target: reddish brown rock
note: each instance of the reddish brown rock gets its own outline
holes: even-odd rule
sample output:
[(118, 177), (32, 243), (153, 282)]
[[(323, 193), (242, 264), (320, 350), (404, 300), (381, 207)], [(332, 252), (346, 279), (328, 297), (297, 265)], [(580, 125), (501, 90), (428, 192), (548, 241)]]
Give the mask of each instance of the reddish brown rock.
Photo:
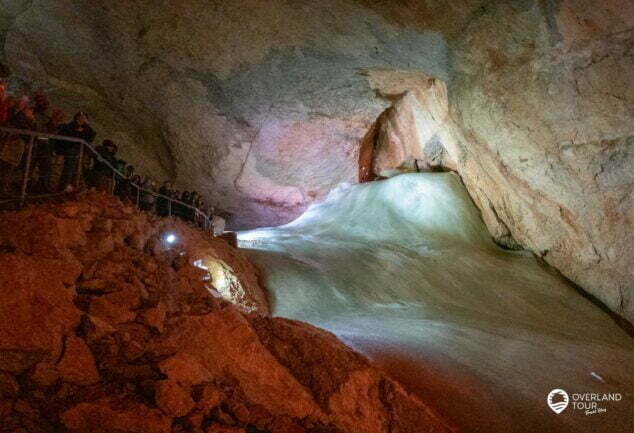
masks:
[(246, 431), (244, 428), (227, 426), (219, 425), (215, 424), (205, 428), (204, 432), (207, 433), (245, 433)]
[(93, 355), (84, 341), (70, 334), (65, 341), (65, 348), (63, 358), (56, 367), (62, 380), (82, 385), (87, 385), (95, 383), (99, 381), (100, 377), (96, 367)]
[(81, 221), (77, 219), (60, 218), (56, 218), (55, 221), (58, 234), (61, 241), (61, 245), (65, 248), (74, 248), (86, 245), (87, 239), (86, 231)]
[(133, 433), (169, 433), (171, 429), (171, 419), (165, 416), (159, 411), (137, 403), (107, 399), (103, 399), (90, 403), (81, 403), (62, 414), (61, 418), (65, 427), (74, 432), (88, 433), (95, 431), (123, 431)]
[(110, 232), (104, 230), (100, 230), (89, 234), (87, 245), (79, 250), (79, 256), (82, 261), (86, 262), (90, 262), (104, 258), (114, 250), (115, 246), (114, 240)]
[[(168, 220), (151, 220), (109, 197), (89, 192), (87, 202), (79, 201), (74, 205), (42, 206), (37, 221), (52, 221), (46, 213), (75, 220), (68, 229), (73, 242), (55, 237), (65, 230), (43, 231), (34, 239), (44, 246), (29, 245), (19, 237), (1, 240), (30, 250), (33, 255), (0, 252), (0, 282), (13, 290), (0, 292), (0, 314), (7, 326), (0, 328), (0, 369), (11, 373), (0, 377), (0, 411), (29, 430), (92, 432), (171, 432), (172, 426), (190, 423), (199, 431), (243, 431), (248, 424), (272, 433), (299, 433), (323, 427), (344, 432), (387, 432), (390, 425), (405, 431), (416, 423), (429, 431), (445, 431), (441, 422), (429, 414), (424, 404), (409, 397), (394, 383), (329, 334), (299, 322), (245, 315), (245, 311), (268, 311), (254, 268), (239, 251), (190, 227)], [(75, 231), (78, 227), (85, 231), (90, 241), (96, 230), (109, 237), (111, 248), (88, 255)], [(169, 248), (161, 245), (160, 236), (167, 230), (178, 233), (180, 246)], [(217, 299), (209, 284), (223, 284), (222, 296), (236, 302), (235, 306)], [(142, 239), (150, 239), (142, 250), (125, 240), (136, 234)], [(31, 221), (16, 216), (17, 230), (27, 229)], [(23, 374), (29, 386), (20, 388), (14, 375)], [(382, 390), (391, 389), (388, 399)], [(44, 257), (56, 253), (56, 260)]]
[[(308, 416), (322, 416), (321, 411), (309, 393), (286, 368), (282, 367), (260, 342), (257, 335), (242, 315), (233, 308), (226, 309), (201, 317), (191, 318), (171, 331), (161, 345), (187, 357), (192, 364), (209, 372), (216, 377), (231, 376), (241, 383), (241, 388), (247, 398), (254, 403), (262, 405), (272, 412), (302, 418)], [(286, 395), (284, 399), (277, 398), (280, 395)], [(225, 337), (231, 335), (230, 339)]]
[(102, 298), (115, 305), (127, 310), (133, 310), (139, 307), (141, 299), (141, 295), (139, 289), (133, 285), (125, 282), (119, 282), (118, 285), (119, 290), (115, 292), (104, 295)]
[(213, 377), (212, 373), (196, 360), (194, 356), (188, 354), (178, 353), (159, 364), (161, 371), (171, 379), (179, 382), (191, 385), (195, 385), (210, 381)]
[(19, 385), (14, 376), (7, 373), (0, 372), (0, 399), (14, 398), (18, 396), (19, 390)]
[(33, 372), (30, 377), (32, 381), (39, 385), (44, 386), (49, 386), (59, 379), (59, 373), (57, 369), (53, 364), (43, 362), (36, 365)]
[(50, 358), (45, 351), (40, 349), (22, 350), (8, 350), (0, 349), (0, 370), (15, 374), (19, 374), (32, 367), (46, 357)]
[(128, 309), (115, 304), (104, 297), (97, 297), (90, 303), (90, 314), (111, 324), (118, 324), (131, 321), (135, 318), (136, 314)]
[(300, 425), (292, 419), (287, 417), (277, 417), (266, 427), (273, 433), (306, 433), (306, 429), (305, 429)]
[(61, 352), (62, 336), (72, 331), (79, 322), (79, 312), (73, 302), (75, 291), (66, 284), (72, 284), (82, 271), (80, 267), (57, 260), (51, 260), (18, 254), (0, 254), (0, 287), (11, 288), (11, 290), (0, 290), (0, 324), (0, 349), (33, 351), (42, 350), (44, 355), (52, 360), (57, 358)]
[(166, 311), (165, 307), (163, 303), (159, 303), (156, 307), (146, 310), (142, 314), (143, 321), (149, 326), (153, 327), (160, 333), (162, 333), (164, 328), (164, 323), (166, 315)]
[(208, 411), (218, 406), (224, 399), (224, 395), (220, 389), (214, 385), (210, 384), (205, 384), (202, 390), (199, 401), (196, 403), (196, 407)]
[(98, 317), (88, 315), (87, 319), (90, 326), (87, 338), (88, 341), (99, 339), (105, 336), (116, 332), (116, 328), (107, 321)]
[(38, 410), (32, 406), (29, 402), (23, 399), (20, 399), (15, 402), (14, 406), (14, 410), (18, 413), (28, 418), (38, 418), (40, 414)]
[(130, 274), (130, 269), (129, 264), (122, 261), (106, 260), (98, 261), (95, 271), (94, 277), (101, 279), (119, 281), (125, 281)]
[(185, 415), (194, 408), (194, 402), (191, 397), (191, 392), (187, 386), (183, 386), (172, 380), (164, 380), (157, 383), (155, 389), (155, 399), (159, 408), (167, 415), (173, 417), (180, 417)]
[(36, 254), (42, 257), (56, 259), (61, 257), (64, 249), (60, 234), (57, 228), (56, 219), (52, 214), (36, 209), (31, 209), (20, 214), (14, 213), (4, 215), (0, 222), (0, 239), (2, 243), (10, 245), (19, 251), (28, 254)]
[[(5, 420), (9, 420), (13, 411), (13, 407), (14, 405), (13, 401), (8, 399), (0, 398), (0, 419)], [(5, 425), (4, 428), (8, 428), (8, 425)], [(9, 424), (9, 422), (6, 423)]]
[(102, 293), (108, 293), (113, 292), (118, 290), (117, 283), (109, 280), (99, 279), (95, 278), (80, 282), (77, 288), (82, 292), (93, 293), (97, 294)]

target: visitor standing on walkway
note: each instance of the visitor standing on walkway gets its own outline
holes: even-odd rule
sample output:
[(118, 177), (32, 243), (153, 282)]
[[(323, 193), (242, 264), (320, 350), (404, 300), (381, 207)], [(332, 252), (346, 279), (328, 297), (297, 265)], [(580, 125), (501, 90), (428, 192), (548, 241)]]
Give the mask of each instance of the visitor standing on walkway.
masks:
[[(32, 161), (30, 170), (31, 178), (36, 179), (35, 190), (42, 193), (47, 193), (51, 192), (51, 187), (50, 183), (51, 179), (52, 163), (53, 153), (52, 142), (47, 137), (37, 136), (34, 141), (34, 146), (32, 156)], [(44, 133), (48, 133), (48, 125), (51, 119), (48, 113), (49, 105), (49, 100), (42, 92), (35, 95), (35, 104), (33, 108), (35, 123), (35, 131)]]
[[(76, 173), (80, 150), (80, 144), (75, 142), (67, 141), (60, 141), (58, 144), (57, 154), (64, 156), (64, 162), (59, 189), (64, 190), (72, 184)], [(60, 135), (71, 137), (83, 140), (89, 144), (93, 142), (96, 134), (92, 127), (89, 124), (89, 120), (87, 114), (83, 112), (78, 112), (74, 117), (71, 123), (64, 125), (60, 128)]]
[(102, 191), (111, 192), (113, 187), (113, 172), (111, 168), (115, 166), (117, 162), (116, 154), (118, 149), (115, 143), (111, 140), (105, 139), (100, 146), (95, 149), (98, 155), (93, 155), (93, 166), (89, 178), (89, 185)]

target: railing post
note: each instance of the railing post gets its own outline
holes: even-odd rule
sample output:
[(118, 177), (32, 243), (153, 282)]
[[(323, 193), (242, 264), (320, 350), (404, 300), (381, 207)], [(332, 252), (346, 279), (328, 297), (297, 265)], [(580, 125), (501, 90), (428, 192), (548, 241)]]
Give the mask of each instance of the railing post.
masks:
[(140, 208), (140, 190), (141, 192), (140, 186), (136, 185), (135, 184), (136, 192), (136, 207), (139, 208)]
[(76, 189), (79, 189), (81, 176), (83, 172), (83, 158), (84, 146), (83, 142), (81, 143), (80, 144), (80, 150), (78, 159), (78, 163), (76, 175), (75, 185)]
[(172, 215), (172, 202), (171, 198), (169, 199), (168, 200), (168, 217), (171, 217)]
[(114, 195), (115, 193), (116, 176), (116, 172), (114, 170), (112, 174), (111, 191), (111, 195)]
[(34, 137), (35, 136), (31, 135), (29, 140), (27, 152), (27, 156), (26, 163), (24, 171), (24, 175), (22, 184), (20, 200), (20, 208), (23, 208), (26, 198), (26, 194), (28, 182), (30, 174), (31, 163), (32, 157), (32, 153), (34, 141)]

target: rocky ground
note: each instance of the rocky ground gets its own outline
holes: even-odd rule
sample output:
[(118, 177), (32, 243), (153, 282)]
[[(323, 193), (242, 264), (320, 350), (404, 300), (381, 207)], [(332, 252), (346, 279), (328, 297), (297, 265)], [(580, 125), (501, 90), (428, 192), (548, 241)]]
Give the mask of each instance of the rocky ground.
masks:
[[(301, 322), (268, 317), (265, 296), (257, 281), (257, 273), (239, 250), (179, 222), (141, 213), (111, 197), (91, 192), (67, 202), (30, 207), (25, 210), (1, 214), (0, 223), (0, 432), (232, 432), (314, 433), (339, 432), (445, 432), (450, 430), (420, 401), (328, 333)], [(163, 239), (166, 232), (174, 233), (178, 241), (169, 246)]]

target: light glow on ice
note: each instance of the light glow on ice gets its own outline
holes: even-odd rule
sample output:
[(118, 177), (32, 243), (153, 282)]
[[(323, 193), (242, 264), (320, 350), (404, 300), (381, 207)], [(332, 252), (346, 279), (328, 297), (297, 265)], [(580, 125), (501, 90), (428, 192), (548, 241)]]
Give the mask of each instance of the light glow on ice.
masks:
[[(607, 412), (594, 417), (568, 411), (555, 416), (545, 404), (547, 393), (556, 387), (575, 392), (609, 392), (634, 393), (634, 380), (630, 370), (634, 363), (634, 345), (631, 338), (597, 307), (585, 299), (563, 279), (541, 267), (530, 253), (505, 251), (493, 243), (460, 179), (452, 173), (405, 174), (384, 181), (337, 188), (322, 203), (314, 204), (296, 220), (284, 226), (239, 233), (239, 241), (263, 272), (274, 315), (306, 321), (329, 331), (376, 362), (456, 424), (462, 431), (502, 432), (571, 431), (628, 431), (633, 413), (626, 403), (610, 405)], [(601, 371), (601, 382), (587, 371)]]

